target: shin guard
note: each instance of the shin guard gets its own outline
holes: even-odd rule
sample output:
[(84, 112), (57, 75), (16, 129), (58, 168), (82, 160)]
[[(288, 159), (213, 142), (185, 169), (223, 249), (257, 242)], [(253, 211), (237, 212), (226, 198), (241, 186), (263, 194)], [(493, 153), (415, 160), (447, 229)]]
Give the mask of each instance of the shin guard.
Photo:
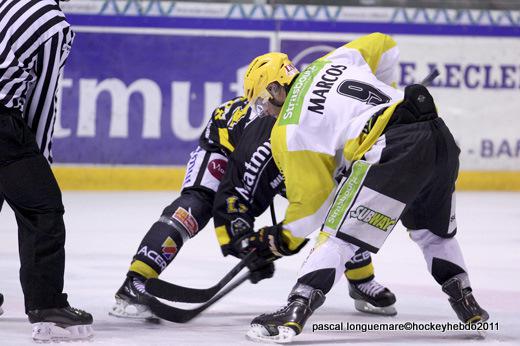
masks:
[(156, 278), (173, 260), (184, 243), (189, 237), (183, 229), (171, 223), (164, 222), (164, 216), (159, 221), (155, 222), (143, 239), (131, 264), (128, 275), (132, 277), (135, 273), (145, 278)]

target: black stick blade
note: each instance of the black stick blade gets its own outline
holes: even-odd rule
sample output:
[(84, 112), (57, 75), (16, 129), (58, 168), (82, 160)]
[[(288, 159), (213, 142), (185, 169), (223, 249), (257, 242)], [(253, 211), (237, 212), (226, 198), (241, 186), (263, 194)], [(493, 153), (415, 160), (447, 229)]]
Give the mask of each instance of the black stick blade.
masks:
[(150, 303), (150, 307), (153, 313), (160, 318), (172, 322), (181, 323), (185, 323), (191, 320), (225, 296), (249, 278), (250, 273), (247, 272), (225, 288), (211, 299), (205, 303), (193, 309), (183, 309), (165, 304), (156, 299), (152, 299)]

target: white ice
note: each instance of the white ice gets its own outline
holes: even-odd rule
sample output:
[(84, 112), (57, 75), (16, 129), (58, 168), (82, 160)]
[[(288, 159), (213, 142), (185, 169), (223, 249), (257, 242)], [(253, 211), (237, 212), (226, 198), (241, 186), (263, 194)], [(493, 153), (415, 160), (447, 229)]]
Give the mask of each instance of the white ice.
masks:
[[(422, 255), (401, 226), (396, 227), (380, 252), (374, 258), (377, 279), (394, 291), (397, 296), (398, 315), (392, 318), (364, 315), (355, 311), (344, 281), (340, 282), (328, 296), (324, 305), (311, 317), (303, 334), (294, 340), (296, 344), (317, 345), (362, 344), (377, 345), (520, 345), (520, 193), (459, 192), (457, 201), (459, 233), (458, 238), (465, 256), (476, 298), (490, 313), (492, 322), (499, 322), (499, 331), (488, 332), (486, 340), (478, 340), (473, 332), (311, 332), (311, 323), (348, 321), (353, 322), (455, 322), (456, 318), (441, 290), (428, 273)], [(186, 324), (165, 323), (154, 325), (127, 321), (108, 316), (115, 292), (122, 282), (132, 256), (144, 234), (166, 206), (177, 196), (177, 192), (64, 192), (67, 233), (67, 253), (65, 287), (72, 305), (94, 313), (95, 338), (89, 343), (96, 345), (254, 345), (243, 337), (252, 318), (261, 313), (274, 311), (282, 305), (297, 276), (297, 271), (311, 246), (298, 255), (278, 261), (275, 277), (255, 285), (246, 283), (193, 321)], [(22, 294), (18, 279), (17, 229), (13, 213), (5, 205), (0, 215), (0, 290), (5, 296), (4, 315), (0, 317), (0, 345), (31, 345), (30, 326), (24, 313)], [(210, 287), (236, 263), (236, 259), (222, 257), (212, 227), (208, 227), (186, 245), (162, 277), (175, 283), (199, 287)], [(278, 218), (282, 217), (285, 201), (277, 200)], [(264, 215), (256, 225), (270, 224), (269, 215)]]

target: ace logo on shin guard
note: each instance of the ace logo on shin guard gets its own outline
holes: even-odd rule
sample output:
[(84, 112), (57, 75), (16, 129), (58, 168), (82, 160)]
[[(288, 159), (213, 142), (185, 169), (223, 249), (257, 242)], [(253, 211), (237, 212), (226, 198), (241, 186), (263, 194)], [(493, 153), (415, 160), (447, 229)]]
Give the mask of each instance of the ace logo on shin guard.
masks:
[(160, 269), (161, 271), (165, 269), (168, 264), (167, 263), (156, 251), (152, 250), (148, 250), (148, 246), (144, 246), (138, 251), (137, 255), (141, 255), (146, 257), (156, 264)]
[(168, 260), (170, 260), (174, 257), (178, 250), (177, 245), (174, 240), (170, 237), (168, 236), (162, 245), (162, 256)]

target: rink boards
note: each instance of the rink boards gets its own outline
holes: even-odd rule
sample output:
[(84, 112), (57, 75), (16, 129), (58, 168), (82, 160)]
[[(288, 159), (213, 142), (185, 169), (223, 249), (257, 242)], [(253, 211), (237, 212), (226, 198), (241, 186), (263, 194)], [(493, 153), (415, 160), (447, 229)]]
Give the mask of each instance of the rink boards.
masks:
[(401, 23), (272, 19), (171, 17), (160, 15), (101, 15), (72, 13), (67, 15), (77, 34), (73, 49), (65, 70), (60, 97), (60, 116), (55, 125), (53, 150), (56, 164), (54, 169), (62, 187), (66, 189), (178, 189), (182, 181), (185, 164), (213, 109), (222, 102), (241, 94), (243, 73), (253, 57), (271, 50), (285, 51), (300, 69), (332, 49), (366, 33), (379, 31), (394, 35), (401, 51), (398, 81), (401, 87), (419, 81), (433, 68), (439, 69), (441, 75), (431, 88), (440, 113), (452, 130), (462, 150), (459, 187), (463, 189), (485, 189), (520, 190), (520, 64), (520, 32), (517, 26), (491, 25), (459, 25), (432, 23)]

